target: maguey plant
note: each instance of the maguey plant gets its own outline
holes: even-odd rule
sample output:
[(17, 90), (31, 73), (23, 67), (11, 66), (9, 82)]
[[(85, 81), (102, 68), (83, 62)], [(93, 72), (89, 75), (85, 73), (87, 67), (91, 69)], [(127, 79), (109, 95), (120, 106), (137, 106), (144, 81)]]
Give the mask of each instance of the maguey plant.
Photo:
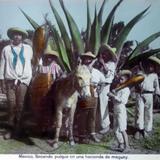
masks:
[(61, 67), (68, 72), (74, 69), (77, 64), (78, 58), (81, 54), (87, 51), (90, 51), (97, 56), (99, 48), (103, 44), (108, 44), (112, 47), (116, 47), (116, 52), (118, 59), (117, 66), (117, 70), (125, 68), (131, 68), (142, 60), (146, 59), (151, 56), (160, 52), (160, 48), (142, 52), (142, 48), (149, 44), (153, 41), (160, 36), (160, 32), (155, 33), (145, 39), (137, 45), (134, 49), (129, 51), (128, 55), (125, 58), (122, 65), (121, 56), (123, 56), (126, 42), (128, 36), (133, 27), (141, 20), (146, 16), (150, 6), (146, 8), (146, 9), (139, 13), (134, 17), (126, 24), (122, 22), (118, 23), (119, 29), (118, 27), (116, 31), (116, 24), (114, 24), (115, 13), (117, 9), (123, 1), (125, 4), (125, 0), (119, 0), (112, 9), (106, 18), (107, 19), (102, 19), (106, 3), (109, 1), (107, 0), (103, 0), (99, 10), (95, 4), (95, 8), (93, 21), (91, 21), (89, 0), (86, 0), (86, 4), (87, 8), (86, 13), (87, 20), (86, 24), (86, 28), (82, 35), (80, 31), (77, 24), (68, 10), (65, 5), (63, 0), (59, 0), (59, 2), (66, 18), (69, 30), (69, 34), (68, 32), (60, 14), (59, 14), (54, 5), (54, 1), (49, 0), (49, 3), (58, 26), (57, 28), (52, 22), (52, 21), (45, 18), (45, 25), (39, 25), (29, 16), (21, 9), (21, 11), (33, 27), (35, 30), (35, 35), (33, 41), (34, 56), (37, 62), (42, 55), (44, 49), (48, 43), (51, 45), (52, 49), (58, 51), (60, 59)]

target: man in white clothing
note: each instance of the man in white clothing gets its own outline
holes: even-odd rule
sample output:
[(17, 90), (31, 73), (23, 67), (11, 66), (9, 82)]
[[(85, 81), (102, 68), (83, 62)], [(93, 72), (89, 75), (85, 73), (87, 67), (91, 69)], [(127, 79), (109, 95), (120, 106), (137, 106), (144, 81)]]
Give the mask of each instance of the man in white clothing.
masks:
[(87, 65), (89, 67), (91, 74), (91, 86), (92, 102), (92, 106), (89, 106), (89, 108), (83, 110), (83, 114), (87, 120), (87, 123), (85, 127), (86, 127), (88, 132), (90, 136), (90, 139), (96, 142), (100, 142), (96, 135), (96, 116), (98, 100), (98, 88), (100, 88), (101, 84), (105, 84), (105, 78), (103, 74), (100, 71), (93, 67), (95, 61), (96, 56), (90, 52), (86, 52), (86, 53), (81, 54), (82, 64)]
[(109, 131), (110, 127), (109, 111), (108, 108), (108, 98), (107, 94), (109, 93), (111, 84), (114, 78), (116, 67), (116, 62), (117, 58), (115, 53), (116, 51), (116, 49), (114, 48), (112, 48), (108, 45), (102, 45), (99, 50), (99, 54), (98, 52), (99, 57), (99, 61), (100, 65), (99, 67), (100, 71), (104, 74), (105, 78), (105, 81), (107, 84), (103, 89), (100, 94), (99, 96), (100, 104), (100, 110), (101, 122), (101, 126), (102, 130), (100, 130), (100, 133), (103, 134), (107, 133)]
[(160, 95), (159, 83), (157, 74), (155, 73), (154, 72), (154, 64), (149, 60), (146, 61), (142, 63), (144, 72), (142, 73), (145, 78), (143, 82), (140, 84), (137, 96), (137, 108), (136, 125), (137, 131), (134, 138), (139, 139), (140, 133), (142, 133), (144, 137), (147, 137), (150, 132), (151, 134), (151, 132), (153, 128), (153, 94), (155, 94)]
[(11, 39), (11, 43), (3, 48), (1, 55), (0, 66), (0, 78), (2, 86), (2, 91), (5, 85), (6, 87), (6, 91), (9, 110), (9, 124), (11, 128), (11, 130), (6, 134), (4, 136), (5, 139), (9, 139), (12, 137), (13, 133), (17, 133), (20, 129), (21, 125), (21, 121), (24, 105), (24, 101), (28, 85), (29, 85), (32, 77), (32, 67), (31, 62), (33, 54), (32, 48), (28, 45), (22, 43), (23, 39), (27, 37), (29, 35), (26, 31), (19, 28), (13, 27), (15, 28), (10, 28), (7, 33), (8, 37)]

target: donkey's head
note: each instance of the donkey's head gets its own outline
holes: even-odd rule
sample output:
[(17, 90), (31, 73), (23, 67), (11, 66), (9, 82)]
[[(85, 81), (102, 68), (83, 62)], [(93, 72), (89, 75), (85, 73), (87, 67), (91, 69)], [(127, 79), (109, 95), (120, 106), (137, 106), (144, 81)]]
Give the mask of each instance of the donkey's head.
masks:
[(77, 80), (77, 89), (81, 96), (81, 97), (85, 97), (83, 98), (90, 96), (91, 96), (90, 89), (91, 74), (87, 66), (83, 65), (78, 65), (78, 67), (77, 67), (75, 75)]

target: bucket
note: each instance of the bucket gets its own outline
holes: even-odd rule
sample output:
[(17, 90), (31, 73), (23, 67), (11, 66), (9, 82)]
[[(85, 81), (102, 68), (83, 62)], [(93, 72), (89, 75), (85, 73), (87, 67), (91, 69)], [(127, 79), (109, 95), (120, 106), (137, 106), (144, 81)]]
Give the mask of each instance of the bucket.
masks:
[(80, 98), (79, 103), (79, 107), (82, 109), (86, 109), (95, 108), (96, 100), (96, 98), (94, 96), (94, 86), (90, 85), (90, 87), (91, 97), (83, 98), (85, 99)]

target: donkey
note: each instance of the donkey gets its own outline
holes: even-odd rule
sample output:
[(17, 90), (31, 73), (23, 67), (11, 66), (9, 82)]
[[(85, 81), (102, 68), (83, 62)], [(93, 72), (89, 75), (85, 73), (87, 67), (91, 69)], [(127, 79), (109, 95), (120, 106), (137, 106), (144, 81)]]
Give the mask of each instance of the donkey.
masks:
[(58, 80), (53, 83), (46, 97), (47, 97), (47, 103), (48, 101), (50, 106), (51, 105), (55, 117), (56, 127), (55, 136), (53, 140), (49, 140), (46, 142), (54, 148), (58, 148), (58, 144), (60, 131), (62, 124), (63, 108), (68, 107), (70, 108), (68, 125), (69, 127), (69, 139), (70, 145), (74, 145), (73, 131), (73, 127), (74, 115), (78, 99), (78, 96), (80, 96), (84, 98), (90, 96), (91, 96), (90, 90), (90, 86), (91, 74), (87, 66), (83, 65), (78, 65), (75, 71), (72, 72), (66, 77)]

